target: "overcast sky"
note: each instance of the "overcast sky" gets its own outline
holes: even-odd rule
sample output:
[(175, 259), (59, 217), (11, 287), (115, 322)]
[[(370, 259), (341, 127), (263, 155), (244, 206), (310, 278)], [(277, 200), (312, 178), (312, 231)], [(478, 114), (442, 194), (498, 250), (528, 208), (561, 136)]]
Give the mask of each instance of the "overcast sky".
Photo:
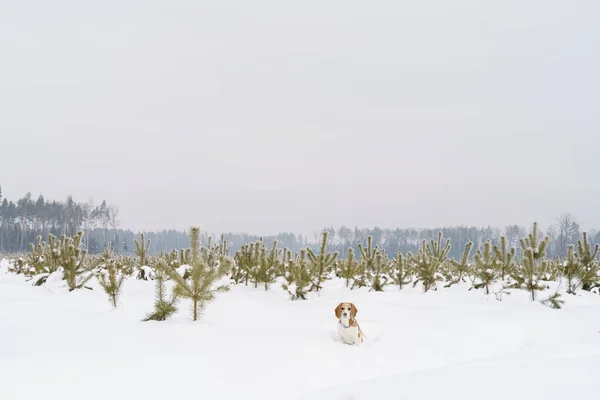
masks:
[(193, 223), (214, 232), (243, 231), (265, 234), (288, 231), (308, 234), (326, 225), (358, 227), (433, 227), (445, 225), (529, 225), (534, 219), (547, 226), (562, 212), (571, 212), (584, 228), (600, 226), (598, 167), (600, 136), (600, 3), (596, 0), (524, 0), (334, 1), (327, 0), (109, 1), (0, 1), (0, 183), (4, 195), (14, 200), (27, 192), (63, 201), (70, 193), (77, 201), (104, 200), (119, 207), (121, 227), (137, 230), (184, 229)]

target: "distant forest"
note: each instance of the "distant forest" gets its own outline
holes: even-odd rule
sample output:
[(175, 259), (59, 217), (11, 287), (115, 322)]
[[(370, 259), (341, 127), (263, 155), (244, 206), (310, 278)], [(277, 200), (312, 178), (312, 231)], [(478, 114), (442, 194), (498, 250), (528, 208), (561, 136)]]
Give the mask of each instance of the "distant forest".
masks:
[[(35, 243), (39, 234), (45, 242), (50, 234), (59, 237), (63, 235), (73, 236), (80, 230), (84, 232), (83, 245), (90, 254), (98, 254), (109, 244), (118, 254), (133, 254), (135, 248), (134, 239), (139, 239), (141, 233), (119, 228), (117, 222), (118, 208), (103, 201), (99, 204), (76, 202), (70, 195), (65, 201), (47, 200), (42, 194), (35, 200), (30, 192), (15, 202), (2, 197), (0, 186), (0, 253), (28, 252), (30, 243)], [(373, 236), (373, 242), (385, 249), (386, 253), (392, 255), (399, 251), (404, 254), (417, 251), (422, 239), (434, 239), (440, 230), (444, 238), (450, 238), (452, 247), (449, 256), (458, 260), (467, 242), (472, 241), (475, 249), (488, 240), (495, 242), (503, 234), (509, 244), (519, 249), (519, 239), (528, 235), (529, 227), (509, 225), (504, 227), (442, 227), (434, 229), (401, 228), (393, 229), (383, 229), (376, 227), (369, 229), (350, 228), (345, 226), (323, 228), (329, 232), (328, 249), (345, 254), (348, 248), (353, 247), (357, 252), (359, 243), (366, 244), (368, 236)], [(547, 254), (550, 258), (566, 255), (569, 244), (576, 244), (582, 234), (577, 223), (569, 213), (557, 216), (556, 223), (542, 232), (551, 239)], [(150, 255), (189, 247), (188, 231), (163, 230), (156, 232), (144, 232), (147, 239), (151, 239)], [(271, 246), (276, 239), (279, 248), (286, 248), (296, 252), (305, 247), (318, 248), (320, 237), (319, 231), (311, 239), (289, 232), (263, 238), (264, 243)], [(261, 236), (244, 233), (223, 233), (231, 248), (231, 255), (245, 243), (258, 240)], [(588, 232), (591, 243), (600, 243), (600, 234), (596, 229)], [(204, 231), (203, 244), (208, 243), (208, 235)], [(213, 242), (218, 241), (220, 237), (212, 237)]]

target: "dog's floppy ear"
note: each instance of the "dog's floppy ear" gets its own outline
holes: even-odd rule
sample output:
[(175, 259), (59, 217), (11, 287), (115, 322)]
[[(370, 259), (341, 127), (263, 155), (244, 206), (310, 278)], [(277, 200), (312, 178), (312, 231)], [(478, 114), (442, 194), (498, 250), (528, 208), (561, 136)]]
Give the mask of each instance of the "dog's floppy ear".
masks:
[(350, 304), (351, 308), (351, 318), (354, 319), (358, 311), (356, 307), (353, 303)]
[(341, 317), (341, 309), (342, 303), (340, 303), (334, 310), (334, 312), (337, 318), (340, 319)]

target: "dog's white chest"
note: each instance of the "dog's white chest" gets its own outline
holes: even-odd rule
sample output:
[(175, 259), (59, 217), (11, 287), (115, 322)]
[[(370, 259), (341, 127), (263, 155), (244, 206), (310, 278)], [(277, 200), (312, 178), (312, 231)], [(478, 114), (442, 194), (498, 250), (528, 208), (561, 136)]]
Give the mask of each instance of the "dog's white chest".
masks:
[(338, 323), (337, 328), (338, 338), (343, 342), (349, 344), (356, 344), (360, 343), (359, 330), (357, 326), (353, 326), (345, 327), (342, 324)]

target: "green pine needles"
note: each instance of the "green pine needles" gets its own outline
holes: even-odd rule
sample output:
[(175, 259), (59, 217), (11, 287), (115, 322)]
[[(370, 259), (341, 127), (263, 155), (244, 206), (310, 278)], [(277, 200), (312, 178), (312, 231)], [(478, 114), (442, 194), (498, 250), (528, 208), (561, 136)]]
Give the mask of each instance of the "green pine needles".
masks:
[(216, 262), (210, 266), (206, 257), (202, 257), (203, 252), (200, 243), (200, 229), (193, 226), (190, 230), (192, 259), (188, 271), (189, 276), (187, 280), (177, 271), (169, 267), (165, 267), (165, 262), (157, 265), (167, 276), (175, 282), (174, 293), (178, 298), (188, 299), (192, 301), (192, 317), (195, 322), (199, 315), (210, 301), (215, 298), (216, 293), (228, 291), (229, 287), (225, 285), (214, 286), (222, 277), (229, 273), (230, 263), (224, 263)]
[(474, 243), (470, 241), (466, 243), (465, 248), (463, 252), (459, 261), (452, 259), (450, 262), (449, 269), (446, 273), (449, 283), (445, 286), (447, 287), (464, 281), (465, 276), (468, 276), (471, 269), (471, 264), (469, 259), (473, 244)]
[(348, 248), (347, 252), (347, 256), (345, 260), (341, 260), (338, 264), (338, 276), (345, 280), (345, 286), (349, 287), (350, 280), (357, 276), (360, 270), (360, 266), (359, 262), (355, 259), (354, 248)]
[(411, 283), (413, 278), (413, 274), (410, 262), (406, 259), (411, 257), (407, 254), (407, 258), (404, 258), (401, 252), (397, 251), (396, 256), (393, 261), (392, 266), (392, 275), (393, 283), (398, 286), (398, 289), (402, 290), (403, 286), (407, 285)]
[(306, 249), (302, 249), (299, 256), (297, 254), (294, 260), (291, 257), (291, 252), (287, 253), (288, 262), (286, 266), (286, 270), (284, 276), (286, 282), (282, 284), (282, 288), (290, 294), (292, 300), (298, 300), (296, 299), (306, 300), (309, 286), (312, 282), (312, 277), (308, 268), (306, 256), (307, 252)]
[(164, 321), (177, 312), (177, 306), (178, 298), (176, 294), (172, 293), (171, 297), (167, 300), (167, 290), (165, 282), (167, 278), (164, 272), (169, 266), (162, 260), (158, 262), (155, 280), (156, 289), (155, 290), (156, 297), (154, 305), (154, 311), (146, 316), (142, 321)]
[(418, 279), (415, 283), (421, 282), (424, 292), (426, 292), (435, 287), (438, 282), (443, 280), (443, 276), (440, 272), (443, 264), (445, 261), (450, 250), (450, 239), (446, 239), (446, 244), (442, 248), (442, 232), (439, 231), (437, 241), (431, 239), (428, 244), (427, 240), (423, 240), (419, 251), (415, 256), (415, 271)]
[(491, 241), (487, 240), (484, 245), (484, 250), (478, 249), (474, 257), (475, 265), (473, 272), (475, 279), (474, 288), (479, 289), (484, 287), (486, 295), (490, 293), (489, 286), (498, 278), (499, 274), (497, 268), (496, 259), (492, 249)]
[(549, 261), (544, 259), (547, 246), (549, 241), (548, 235), (541, 240), (538, 238), (537, 223), (533, 223), (531, 232), (528, 237), (520, 240), (523, 253), (521, 269), (518, 271), (519, 281), (523, 282), (523, 287), (531, 293), (532, 300), (535, 300), (535, 295), (536, 291), (543, 290), (544, 286), (540, 283), (544, 275), (548, 272), (549, 266)]
[(135, 252), (138, 256), (140, 259), (140, 266), (145, 266), (147, 265), (147, 261), (148, 253), (151, 241), (149, 238), (146, 242), (145, 239), (145, 235), (143, 232), (141, 235), (141, 242), (134, 238), (135, 246)]
[(61, 256), (62, 260), (62, 265), (64, 269), (64, 278), (67, 283), (68, 290), (71, 291), (82, 288), (88, 281), (94, 277), (93, 271), (85, 263), (87, 251), (81, 249), (81, 241), (83, 234), (81, 230), (72, 238), (64, 238)]
[(329, 279), (329, 275), (339, 254), (336, 250), (334, 253), (328, 253), (326, 249), (327, 246), (328, 232), (324, 231), (322, 234), (322, 240), (319, 254), (316, 254), (311, 248), (307, 249), (308, 253), (309, 266), (313, 280), (313, 284), (310, 291), (321, 291), (323, 282)]

